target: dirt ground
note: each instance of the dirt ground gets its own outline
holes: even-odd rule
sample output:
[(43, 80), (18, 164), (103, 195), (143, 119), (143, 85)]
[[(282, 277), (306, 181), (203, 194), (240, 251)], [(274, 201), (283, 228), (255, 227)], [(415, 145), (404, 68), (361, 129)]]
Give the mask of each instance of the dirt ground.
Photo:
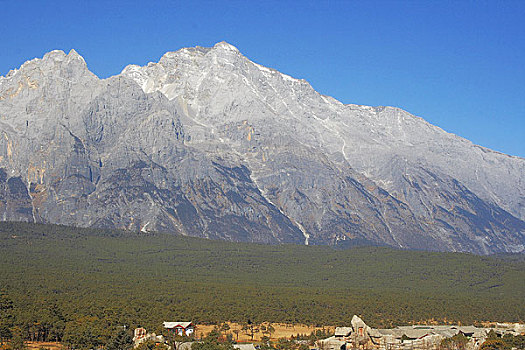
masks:
[(43, 347), (50, 350), (55, 350), (64, 349), (63, 345), (57, 342), (26, 342), (26, 344), (28, 348), (28, 350), (37, 350)]
[[(271, 324), (275, 331), (271, 333), (271, 339), (276, 340), (280, 338), (288, 338), (292, 336), (296, 336), (299, 334), (305, 334), (309, 335), (312, 331), (324, 329), (328, 331), (334, 331), (336, 327), (317, 327), (302, 325), (295, 325), (276, 323)], [(242, 330), (242, 325), (235, 323), (228, 323), (231, 329), (223, 333), (233, 334), (233, 339), (240, 342), (252, 342), (251, 336), (247, 332)], [(198, 338), (206, 335), (213, 329), (214, 325), (196, 325), (195, 333)], [(254, 332), (254, 336), (253, 341), (259, 341), (263, 335), (268, 335), (268, 333), (263, 334), (259, 329), (258, 332)], [(266, 323), (264, 324), (266, 327), (270, 324)]]

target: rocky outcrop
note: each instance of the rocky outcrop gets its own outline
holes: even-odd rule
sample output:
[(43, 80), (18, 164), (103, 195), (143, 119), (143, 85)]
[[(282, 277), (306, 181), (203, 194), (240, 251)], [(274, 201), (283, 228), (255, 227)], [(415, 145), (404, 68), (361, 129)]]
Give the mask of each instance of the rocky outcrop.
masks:
[(89, 71), (84, 61), (76, 52), (53, 51), (0, 78), (0, 209), (3, 219), (157, 231), (247, 242), (349, 245), (362, 243), (435, 250), (466, 251), (481, 253), (523, 251), (525, 246), (525, 160), (491, 151), (444, 131), (397, 108), (346, 105), (314, 91), (308, 83), (251, 62), (226, 42), (210, 48), (190, 48), (164, 54), (158, 63), (126, 67), (121, 74), (101, 81)]

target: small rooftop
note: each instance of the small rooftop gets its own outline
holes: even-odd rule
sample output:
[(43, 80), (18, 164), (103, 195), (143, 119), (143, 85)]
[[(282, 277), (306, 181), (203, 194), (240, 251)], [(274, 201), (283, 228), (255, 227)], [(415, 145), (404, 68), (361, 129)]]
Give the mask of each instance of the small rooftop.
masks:
[(168, 328), (169, 329), (179, 327), (181, 327), (185, 329), (193, 325), (192, 322), (163, 322), (163, 324), (164, 328)]
[(335, 335), (336, 337), (340, 336), (344, 337), (349, 335), (352, 331), (352, 327), (336, 327), (335, 331)]
[(233, 347), (234, 349), (239, 350), (256, 350), (254, 344), (250, 343), (251, 344), (234, 344)]

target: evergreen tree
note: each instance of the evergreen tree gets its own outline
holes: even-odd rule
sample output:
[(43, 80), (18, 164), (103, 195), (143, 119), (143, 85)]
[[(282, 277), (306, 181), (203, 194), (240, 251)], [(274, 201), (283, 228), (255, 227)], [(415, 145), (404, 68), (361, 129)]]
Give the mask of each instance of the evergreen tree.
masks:
[(149, 340), (139, 344), (134, 350), (168, 350), (168, 346), (165, 344), (158, 344), (151, 340)]
[(462, 350), (466, 349), (468, 341), (468, 338), (463, 335), (462, 333), (458, 333), (452, 337), (447, 338), (442, 340), (440, 344), (440, 349), (443, 350)]
[(127, 350), (132, 348), (133, 344), (133, 339), (130, 334), (129, 332), (124, 329), (120, 331), (113, 337), (111, 338), (110, 339), (106, 346), (106, 350)]
[(219, 342), (220, 334), (220, 328), (215, 327), (207, 336), (202, 342), (194, 342), (191, 349), (194, 350), (233, 350), (233, 346), (231, 342)]
[(24, 341), (24, 338), (22, 334), (22, 330), (18, 327), (14, 327), (12, 331), (13, 337), (12, 335), (11, 344), (12, 350), (25, 350), (27, 347)]

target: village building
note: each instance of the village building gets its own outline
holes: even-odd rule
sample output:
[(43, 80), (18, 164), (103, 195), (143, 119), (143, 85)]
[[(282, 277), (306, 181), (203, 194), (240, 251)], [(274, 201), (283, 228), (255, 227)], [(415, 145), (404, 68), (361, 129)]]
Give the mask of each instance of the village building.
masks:
[(349, 338), (352, 332), (352, 327), (336, 327), (334, 336), (338, 339), (347, 341)]
[(158, 336), (154, 333), (147, 333), (145, 328), (139, 327), (134, 330), (134, 334), (133, 341), (134, 347), (136, 347), (140, 344), (147, 341), (152, 341), (156, 343), (161, 343), (159, 344), (165, 343), (165, 338), (161, 335)]
[(421, 325), (401, 326), (390, 329), (374, 329), (365, 324), (362, 319), (354, 315), (351, 321), (351, 327), (337, 327), (334, 336), (321, 340), (317, 341), (316, 346), (319, 350), (362, 350), (366, 349), (389, 350), (437, 350), (442, 340), (448, 338), (452, 337), (458, 334), (462, 334), (470, 340), (467, 346), (468, 350), (474, 350), (479, 349), (480, 345), (484, 342), (490, 330), (494, 331), (501, 336), (508, 334), (516, 335), (525, 333), (525, 326), (520, 324), (499, 324), (494, 328), (480, 328), (473, 326), (443, 325)]
[(316, 347), (320, 350), (346, 350), (347, 341), (346, 341), (334, 336), (328, 338), (316, 341)]
[(237, 350), (256, 350), (254, 344), (250, 343), (248, 344), (233, 344), (233, 348)]
[(137, 339), (137, 340), (142, 339), (146, 336), (146, 329), (141, 327), (134, 329), (134, 340)]
[(164, 322), (163, 324), (164, 328), (171, 332), (175, 335), (184, 336), (189, 336), (193, 335), (195, 327), (194, 326), (192, 322)]
[(497, 334), (503, 335), (508, 333), (509, 334), (516, 335), (525, 334), (525, 324), (513, 323), (496, 323), (494, 330)]

